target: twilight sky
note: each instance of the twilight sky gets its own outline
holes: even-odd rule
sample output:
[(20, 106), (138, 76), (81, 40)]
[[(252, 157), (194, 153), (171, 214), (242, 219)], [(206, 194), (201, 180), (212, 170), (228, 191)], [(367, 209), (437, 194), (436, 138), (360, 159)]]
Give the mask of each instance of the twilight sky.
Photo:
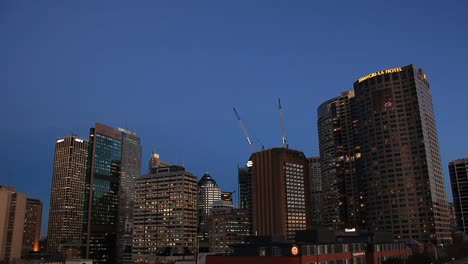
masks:
[(143, 172), (147, 171), (147, 163), (152, 147), (160, 154), (163, 160), (184, 165), (199, 177), (207, 170), (224, 190), (237, 189), (237, 165), (245, 163), (250, 154), (231, 107), (237, 108), (252, 138), (258, 138), (267, 148), (282, 145), (277, 100), (281, 97), (290, 147), (304, 151), (307, 156), (318, 155), (316, 113), (319, 104), (350, 88), (358, 78), (378, 70), (414, 64), (427, 72), (431, 84), (448, 198), (452, 200), (448, 178), (447, 164), (451, 160), (468, 156), (468, 85), (468, 1), (458, 1), (187, 1), (36, 1), (0, 0), (0, 167), (0, 185), (12, 185), (29, 196), (44, 201), (43, 232), (46, 232), (55, 142), (56, 138), (74, 133), (87, 139), (89, 130), (96, 122), (137, 131), (143, 142)]

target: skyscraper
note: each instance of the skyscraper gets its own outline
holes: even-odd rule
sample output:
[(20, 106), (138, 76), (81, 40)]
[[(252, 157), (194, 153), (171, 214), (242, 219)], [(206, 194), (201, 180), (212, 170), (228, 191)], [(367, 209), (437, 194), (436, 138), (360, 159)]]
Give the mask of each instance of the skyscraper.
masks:
[(320, 218), (323, 225), (337, 229), (342, 229), (348, 226), (357, 227), (362, 227), (362, 221), (360, 218), (362, 208), (360, 206), (362, 198), (362, 193), (355, 168), (355, 151), (360, 148), (355, 142), (354, 132), (355, 120), (353, 116), (354, 110), (354, 91), (348, 91), (343, 93), (339, 96), (329, 100), (319, 106), (318, 111), (318, 124), (320, 157), (321, 179)]
[[(336, 161), (343, 161), (336, 173), (338, 180), (343, 174), (343, 166), (345, 167), (344, 174), (349, 173), (354, 181), (349, 189), (346, 179), (340, 183), (344, 186), (338, 189), (338, 194), (346, 199), (351, 199), (355, 209), (349, 210), (350, 203), (346, 202), (348, 215), (356, 214), (358, 208), (361, 216), (354, 219), (354, 224), (359, 226), (362, 221), (363, 226), (373, 231), (386, 231), (393, 232), (396, 238), (409, 238), (437, 243), (445, 243), (450, 241), (448, 211), (440, 160), (440, 153), (429, 84), (426, 73), (412, 65), (379, 71), (360, 77), (354, 84), (354, 97), (349, 97), (349, 106), (340, 111), (332, 110), (334, 106), (346, 106), (347, 101), (340, 98), (331, 99), (338, 102), (328, 106), (324, 103), (319, 108), (319, 120), (325, 110), (340, 113), (334, 118), (328, 118), (335, 125), (331, 131), (339, 138), (326, 140), (320, 132), (320, 144), (322, 164), (322, 180), (325, 173), (327, 160), (331, 162), (334, 158), (321, 153), (329, 141), (334, 153), (343, 148), (342, 155), (334, 154)], [(347, 190), (355, 190), (362, 195), (350, 197)], [(319, 130), (328, 125), (319, 121)]]
[(449, 170), (452, 190), (454, 211), (455, 211), (456, 225), (458, 229), (468, 235), (468, 158), (454, 160), (449, 163)]
[(390, 69), (369, 74), (354, 83), (358, 129), (358, 146), (360, 146), (360, 157), (356, 172), (366, 180), (367, 195), (364, 203), (368, 226), (373, 230), (383, 230), (393, 232), (397, 238), (411, 238), (439, 243), (446, 243), (451, 241), (448, 210), (441, 165), (439, 146), (429, 82), (426, 73), (412, 65)]
[(88, 141), (76, 136), (69, 136), (57, 139), (55, 146), (55, 152), (50, 199), (50, 204), (48, 228), (48, 251), (65, 253), (61, 250), (60, 243), (69, 244), (74, 243), (80, 245), (83, 238), (84, 204), (84, 200), (86, 172), (86, 166), (88, 155)]
[(39, 242), (41, 233), (41, 229), (42, 211), (43, 205), (40, 200), (31, 198), (27, 198), (26, 203), (25, 220), (24, 224), (23, 241), (23, 252), (26, 253), (30, 251), (39, 251)]
[(198, 194), (197, 181), (197, 177), (186, 171), (184, 167), (174, 165), (170, 166), (164, 166), (152, 169), (151, 173), (137, 178), (136, 183), (136, 194), (135, 198), (133, 252), (132, 258), (135, 263), (156, 263), (170, 254), (173, 249), (177, 249), (184, 254), (193, 254), (197, 246), (197, 200)]
[(119, 214), (119, 197), (121, 170), (122, 148), (122, 132), (118, 130), (96, 122), (95, 127), (90, 129), (89, 152), (87, 166), (85, 197), (84, 238), (84, 257), (88, 259), (92, 259), (97, 263), (118, 263), (117, 256), (117, 246)]
[(119, 207), (118, 238), (117, 263), (132, 264), (131, 254), (132, 252), (133, 214), (135, 193), (135, 182), (136, 178), (141, 176), (141, 156), (142, 148), (139, 136), (134, 132), (120, 128), (118, 129), (122, 134), (121, 166), (120, 185), (118, 197), (119, 197)]
[(202, 242), (208, 239), (208, 234), (207, 221), (213, 207), (213, 202), (221, 200), (221, 190), (214, 179), (207, 173), (205, 173), (198, 182), (198, 204), (199, 234), (199, 238)]
[(251, 168), (252, 194), (252, 209), (253, 235), (280, 237), (287, 240), (294, 240), (296, 230), (304, 230), (310, 226), (311, 214), (309, 183), (309, 167), (308, 160), (302, 152), (286, 148), (273, 148), (266, 150), (253, 153), (250, 158), (248, 163)]
[(310, 186), (309, 188), (310, 192), (311, 206), (312, 213), (311, 214), (311, 223), (312, 227), (316, 227), (321, 226), (323, 221), (321, 217), (321, 212), (320, 208), (321, 202), (321, 194), (322, 190), (321, 183), (320, 157), (308, 157), (309, 163), (309, 182)]
[(27, 197), (24, 193), (16, 192), (13, 187), (5, 186), (0, 186), (0, 262), (4, 261), (8, 264), (10, 260), (20, 259), (23, 247), (23, 236), (26, 211), (26, 205)]

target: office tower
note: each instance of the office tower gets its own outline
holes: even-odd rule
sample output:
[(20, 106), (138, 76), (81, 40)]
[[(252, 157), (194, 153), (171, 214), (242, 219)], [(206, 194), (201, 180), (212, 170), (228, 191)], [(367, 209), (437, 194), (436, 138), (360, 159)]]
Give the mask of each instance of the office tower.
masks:
[(25, 220), (24, 224), (23, 241), (23, 253), (27, 253), (30, 251), (35, 251), (35, 252), (39, 251), (39, 244), (41, 229), (42, 211), (43, 205), (41, 201), (37, 199), (27, 198), (26, 205)]
[(354, 141), (355, 126), (356, 124), (353, 116), (354, 108), (354, 91), (348, 91), (343, 93), (339, 96), (329, 100), (319, 106), (318, 111), (318, 125), (320, 158), (321, 180), (320, 217), (322, 225), (336, 229), (342, 229), (349, 226), (354, 227), (362, 227), (362, 221), (361, 217), (363, 208), (360, 206), (362, 198), (362, 192), (358, 177), (355, 169), (356, 151), (360, 148)]
[(238, 167), (238, 178), (239, 200), (239, 208), (247, 210), (247, 217), (250, 222), (250, 226), (249, 230), (252, 235), (252, 188), (251, 167), (252, 165), (250, 161), (246, 167)]
[(85, 198), (84, 196), (85, 190), (86, 168), (88, 153), (88, 140), (75, 136), (69, 136), (57, 139), (55, 146), (55, 151), (50, 202), (48, 229), (48, 237), (47, 250), (51, 252), (57, 252), (64, 253), (61, 249), (61, 244), (76, 243), (80, 248), (83, 237), (84, 205)]
[(468, 158), (454, 160), (449, 163), (449, 171), (451, 183), (453, 199), (453, 205), (455, 213), (456, 221), (456, 225), (459, 231), (465, 232), (463, 233), (468, 235)]
[(117, 247), (119, 212), (119, 197), (121, 170), (122, 148), (122, 132), (118, 130), (99, 123), (96, 123), (94, 128), (90, 129), (89, 149), (87, 167), (85, 195), (85, 209), (83, 234), (84, 236), (84, 258), (89, 259), (93, 259), (97, 264), (106, 263), (118, 263), (117, 254)]
[(279, 237), (290, 241), (295, 239), (295, 231), (300, 230), (304, 230), (310, 226), (311, 214), (309, 183), (309, 167), (308, 160), (302, 152), (286, 148), (273, 148), (266, 150), (253, 153), (250, 158), (248, 163), (251, 167), (252, 193), (252, 208), (253, 234), (260, 236), (270, 236)]
[(451, 239), (447, 203), (442, 172), (438, 139), (428, 78), (424, 72), (413, 65), (385, 70), (366, 75), (354, 83), (356, 106), (356, 118), (352, 121), (357, 123), (357, 147), (361, 147), (357, 164), (357, 174), (364, 178), (367, 191), (364, 204), (368, 227), (372, 230), (392, 231), (397, 238), (410, 238), (437, 243), (449, 243)]
[(206, 172), (201, 178), (198, 183), (198, 204), (199, 234), (199, 241), (206, 241), (208, 238), (208, 234), (207, 219), (211, 212), (214, 202), (221, 200), (221, 190), (214, 179)]
[(117, 263), (132, 263), (131, 255), (132, 251), (133, 216), (135, 189), (135, 179), (141, 176), (141, 158), (142, 148), (139, 136), (134, 132), (120, 128), (118, 129), (122, 134), (121, 167), (120, 182), (119, 195), (118, 193), (119, 203), (118, 238)]
[(309, 190), (310, 188), (311, 208), (312, 211), (311, 216), (311, 223), (312, 227), (318, 227), (322, 225), (321, 212), (320, 208), (321, 200), (321, 189), (322, 191), (321, 181), (320, 158), (321, 157), (308, 157), (309, 163), (309, 181), (310, 185)]
[(135, 263), (145, 262), (146, 263), (153, 263), (167, 259), (164, 255), (168, 255), (175, 249), (184, 254), (193, 254), (197, 247), (197, 228), (198, 224), (197, 211), (197, 203), (198, 192), (197, 177), (186, 171), (184, 167), (172, 165), (172, 166), (161, 167), (152, 169), (151, 173), (137, 178), (135, 190), (134, 225), (133, 250), (132, 258)]
[(213, 208), (212, 212), (208, 218), (209, 234), (209, 251), (223, 253), (232, 252), (232, 248), (230, 246), (244, 243), (246, 237), (250, 235), (250, 220), (246, 209), (232, 208)]
[(0, 262), (8, 262), (16, 259), (20, 259), (23, 247), (23, 236), (26, 211), (27, 196), (24, 193), (16, 192), (13, 187), (5, 186), (0, 186)]

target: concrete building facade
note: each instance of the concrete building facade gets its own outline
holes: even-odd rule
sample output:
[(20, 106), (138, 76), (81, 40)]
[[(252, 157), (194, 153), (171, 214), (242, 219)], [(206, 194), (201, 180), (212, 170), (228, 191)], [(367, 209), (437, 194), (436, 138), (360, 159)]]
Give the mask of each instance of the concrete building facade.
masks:
[(0, 186), (0, 261), (8, 262), (21, 258), (23, 247), (23, 236), (26, 213), (27, 196), (24, 193), (16, 192), (13, 187), (5, 186)]
[(170, 256), (175, 254), (188, 255), (193, 255), (197, 248), (197, 234), (198, 220), (197, 216), (198, 194), (197, 177), (186, 170), (181, 166), (172, 165), (163, 167), (153, 168), (151, 173), (137, 178), (136, 183), (136, 188), (134, 218), (133, 257), (134, 263), (157, 263), (169, 261)]

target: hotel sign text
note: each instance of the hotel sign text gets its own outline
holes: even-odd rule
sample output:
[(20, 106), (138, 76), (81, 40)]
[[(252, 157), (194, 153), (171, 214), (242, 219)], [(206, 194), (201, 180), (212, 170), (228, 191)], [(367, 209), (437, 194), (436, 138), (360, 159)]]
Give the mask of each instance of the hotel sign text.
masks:
[(379, 71), (369, 74), (358, 79), (358, 81), (359, 83), (366, 80), (374, 77), (377, 76), (385, 74), (392, 73), (401, 72), (402, 70), (402, 68), (400, 67), (398, 68), (387, 69), (385, 70)]

